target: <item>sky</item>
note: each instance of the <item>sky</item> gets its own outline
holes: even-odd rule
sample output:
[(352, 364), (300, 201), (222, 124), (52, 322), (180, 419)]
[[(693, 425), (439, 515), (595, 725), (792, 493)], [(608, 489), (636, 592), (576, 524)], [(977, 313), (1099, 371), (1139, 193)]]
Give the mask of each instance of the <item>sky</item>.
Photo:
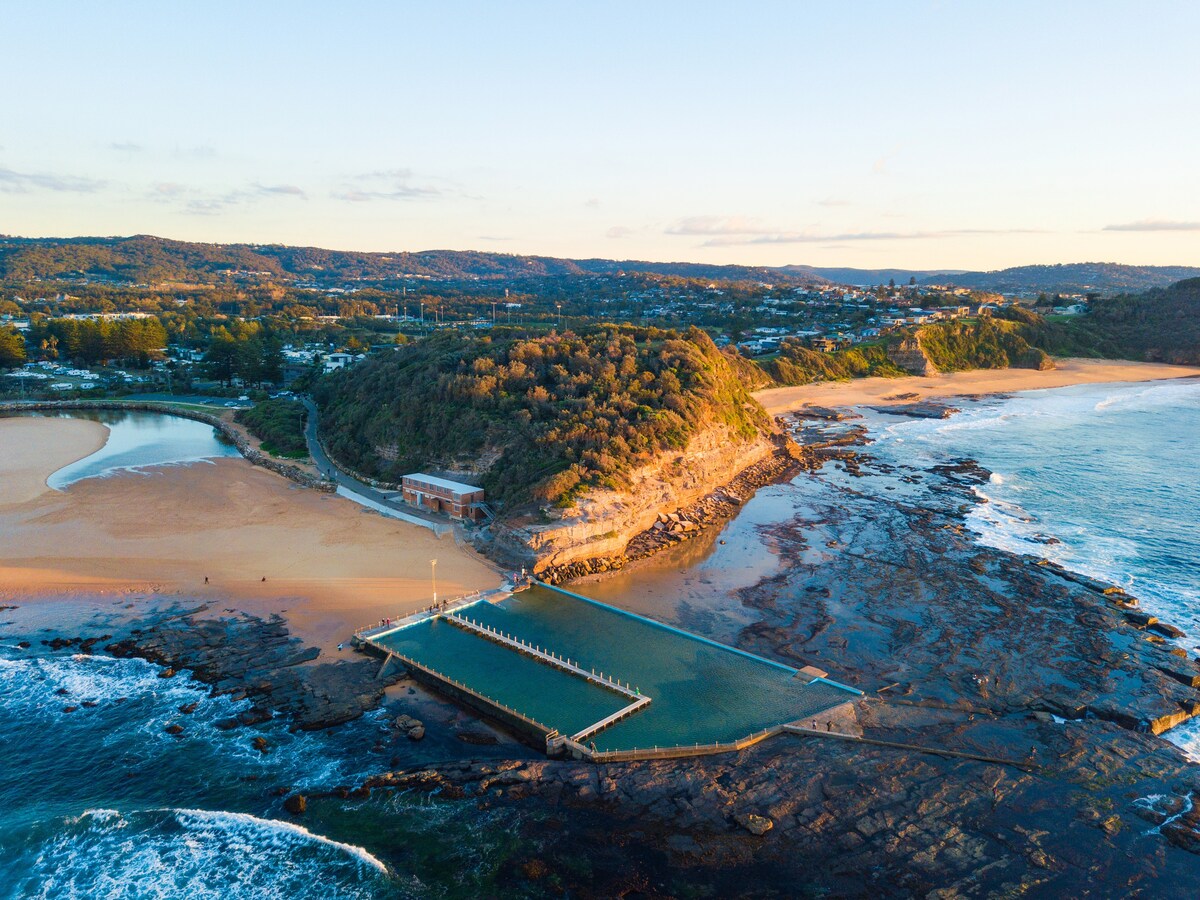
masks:
[(185, 240), (292, 244), (363, 250), (465, 249), (558, 256), (773, 265), (990, 269), (1023, 264), (1088, 261), (1200, 266), (1200, 2), (893, 0), (889, 2), (487, 2), (74, 2), (0, 0), (6, 38), (0, 57), (0, 233), (27, 236), (155, 234)]

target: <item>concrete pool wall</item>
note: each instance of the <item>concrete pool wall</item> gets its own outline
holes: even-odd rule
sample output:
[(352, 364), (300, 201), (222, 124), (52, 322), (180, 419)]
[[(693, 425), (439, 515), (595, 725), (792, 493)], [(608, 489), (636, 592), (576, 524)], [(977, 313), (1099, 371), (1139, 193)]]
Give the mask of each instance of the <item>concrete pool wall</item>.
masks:
[(545, 748), (547, 753), (601, 761), (695, 755), (737, 751), (782, 731), (785, 724), (821, 715), (862, 695), (858, 690), (555, 587), (539, 583), (498, 603), (464, 603), (451, 612), (436, 610), (360, 639), (374, 654), (398, 659), (425, 682), (474, 709), (492, 716)]

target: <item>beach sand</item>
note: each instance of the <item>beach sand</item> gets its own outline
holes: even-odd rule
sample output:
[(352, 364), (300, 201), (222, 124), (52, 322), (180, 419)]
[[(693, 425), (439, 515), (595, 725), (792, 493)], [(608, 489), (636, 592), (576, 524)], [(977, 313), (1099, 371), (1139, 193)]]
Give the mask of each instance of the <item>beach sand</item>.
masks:
[(1140, 362), (1069, 358), (1056, 360), (1056, 369), (1045, 371), (1022, 369), (990, 369), (951, 373), (933, 377), (882, 378), (876, 377), (760, 390), (753, 395), (773, 416), (792, 411), (808, 404), (831, 407), (845, 407), (859, 405), (889, 405), (927, 399), (1014, 392), (1089, 383), (1135, 382), (1186, 377), (1200, 377), (1200, 368)]
[(294, 634), (330, 653), (358, 626), (416, 610), (432, 602), (431, 559), (437, 559), (438, 595), (444, 598), (498, 586), (502, 578), (486, 560), (447, 535), (439, 539), (426, 529), (375, 514), (348, 500), (301, 487), (241, 459), (226, 459), (78, 481), (62, 493), (45, 487), (45, 479), (57, 469), (102, 447), (106, 429), (97, 423), (71, 419), (0, 418), (0, 598), (17, 603), (100, 596), (161, 606), (170, 601), (191, 605), (206, 601), (217, 614), (231, 608), (259, 615), (284, 613)]
[(0, 419), (0, 508), (10, 504), (27, 502), (51, 490), (46, 483), (47, 477), (55, 471), (100, 449), (107, 440), (108, 428), (99, 422), (82, 419), (61, 419), (34, 417), (12, 417)]

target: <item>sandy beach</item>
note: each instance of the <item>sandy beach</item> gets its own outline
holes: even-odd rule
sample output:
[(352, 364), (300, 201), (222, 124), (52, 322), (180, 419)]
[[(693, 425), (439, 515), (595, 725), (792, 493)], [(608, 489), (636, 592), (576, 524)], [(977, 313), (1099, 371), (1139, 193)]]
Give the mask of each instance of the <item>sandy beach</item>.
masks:
[(933, 377), (884, 378), (876, 377), (761, 390), (752, 395), (774, 416), (808, 405), (839, 407), (862, 405), (889, 405), (923, 399), (1002, 393), (1069, 386), (1074, 384), (1133, 382), (1200, 376), (1200, 368), (1141, 362), (1070, 358), (1056, 360), (1056, 369), (1045, 371), (1022, 369), (993, 369), (951, 373)]
[(2, 418), (0, 432), (0, 599), (18, 603), (99, 596), (152, 605), (208, 602), (214, 610), (237, 609), (260, 615), (284, 612), (294, 633), (329, 653), (359, 625), (418, 609), (432, 601), (431, 559), (437, 559), (438, 594), (443, 598), (497, 586), (502, 579), (484, 559), (447, 536), (440, 539), (425, 529), (375, 514), (348, 500), (306, 489), (237, 458), (80, 481), (61, 493), (46, 487), (46, 478), (61, 467), (102, 447), (108, 429), (98, 423), (77, 419)]

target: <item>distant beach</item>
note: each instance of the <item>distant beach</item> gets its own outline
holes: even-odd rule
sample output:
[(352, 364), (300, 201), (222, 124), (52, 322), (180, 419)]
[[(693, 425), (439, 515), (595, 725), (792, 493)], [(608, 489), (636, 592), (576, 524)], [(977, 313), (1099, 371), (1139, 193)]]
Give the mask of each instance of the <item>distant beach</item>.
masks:
[(431, 601), (430, 559), (438, 559), (438, 593), (447, 597), (496, 586), (501, 578), (479, 555), (418, 527), (376, 515), (347, 500), (293, 486), (283, 478), (234, 458), (82, 480), (60, 493), (49, 488), (45, 480), (57, 470), (102, 448), (108, 431), (104, 425), (80, 418), (0, 418), (0, 585), (0, 598), (22, 602), (116, 595), (153, 602), (165, 595), (184, 602), (210, 602), (216, 611), (232, 608), (260, 615), (285, 612), (293, 633), (329, 654), (357, 626), (420, 608)]
[(1133, 361), (1068, 358), (1055, 360), (1056, 369), (1044, 371), (1025, 369), (985, 369), (951, 373), (930, 377), (885, 378), (875, 377), (760, 390), (753, 395), (772, 416), (794, 410), (806, 404), (835, 407), (866, 405), (890, 405), (924, 399), (1005, 393), (1090, 383), (1136, 382), (1200, 376), (1200, 368)]

